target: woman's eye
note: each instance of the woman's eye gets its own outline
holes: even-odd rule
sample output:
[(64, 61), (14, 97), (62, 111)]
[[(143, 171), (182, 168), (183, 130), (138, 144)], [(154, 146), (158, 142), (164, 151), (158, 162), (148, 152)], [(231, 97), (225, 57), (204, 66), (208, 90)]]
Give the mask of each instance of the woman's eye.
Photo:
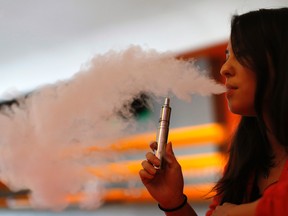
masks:
[(227, 61), (230, 55), (229, 50), (227, 50), (225, 51), (226, 61)]

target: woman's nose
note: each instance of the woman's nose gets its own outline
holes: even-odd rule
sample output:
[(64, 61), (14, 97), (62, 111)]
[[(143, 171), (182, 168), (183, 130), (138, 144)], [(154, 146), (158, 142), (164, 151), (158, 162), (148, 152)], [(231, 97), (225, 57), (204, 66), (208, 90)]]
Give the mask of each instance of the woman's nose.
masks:
[(221, 75), (226, 78), (229, 77), (233, 76), (234, 73), (233, 70), (229, 64), (229, 63), (227, 60), (222, 66), (220, 72)]

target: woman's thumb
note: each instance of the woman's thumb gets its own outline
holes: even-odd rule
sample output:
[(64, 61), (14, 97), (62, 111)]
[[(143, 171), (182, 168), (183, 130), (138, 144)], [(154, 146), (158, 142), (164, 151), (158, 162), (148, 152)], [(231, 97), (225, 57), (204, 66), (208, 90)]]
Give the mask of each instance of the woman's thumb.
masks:
[(168, 163), (172, 163), (175, 159), (176, 160), (173, 150), (171, 141), (170, 143), (169, 141), (166, 146), (166, 159)]

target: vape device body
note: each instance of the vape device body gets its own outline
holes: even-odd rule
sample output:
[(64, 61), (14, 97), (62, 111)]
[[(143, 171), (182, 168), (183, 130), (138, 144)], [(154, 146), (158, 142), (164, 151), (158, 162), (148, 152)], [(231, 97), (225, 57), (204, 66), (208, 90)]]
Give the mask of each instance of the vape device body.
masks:
[(169, 127), (171, 113), (170, 100), (168, 97), (167, 97), (162, 107), (160, 115), (158, 130), (156, 139), (158, 146), (157, 145), (157, 150), (155, 155), (159, 158), (161, 163), (159, 167), (155, 167), (162, 170), (164, 166), (164, 160), (166, 149), (167, 139), (168, 141)]

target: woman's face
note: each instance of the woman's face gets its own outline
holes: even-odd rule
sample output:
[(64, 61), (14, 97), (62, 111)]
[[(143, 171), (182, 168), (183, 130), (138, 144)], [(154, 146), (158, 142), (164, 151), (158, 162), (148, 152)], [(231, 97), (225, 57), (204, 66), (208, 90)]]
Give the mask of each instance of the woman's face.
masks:
[(227, 49), (226, 61), (223, 65), (220, 72), (222, 76), (226, 77), (226, 83), (227, 91), (226, 96), (228, 103), (229, 108), (231, 112), (237, 114), (245, 116), (255, 116), (254, 104), (254, 100), (256, 85), (256, 76), (254, 72), (250, 69), (241, 65), (236, 58), (232, 50), (231, 43), (229, 42)]

